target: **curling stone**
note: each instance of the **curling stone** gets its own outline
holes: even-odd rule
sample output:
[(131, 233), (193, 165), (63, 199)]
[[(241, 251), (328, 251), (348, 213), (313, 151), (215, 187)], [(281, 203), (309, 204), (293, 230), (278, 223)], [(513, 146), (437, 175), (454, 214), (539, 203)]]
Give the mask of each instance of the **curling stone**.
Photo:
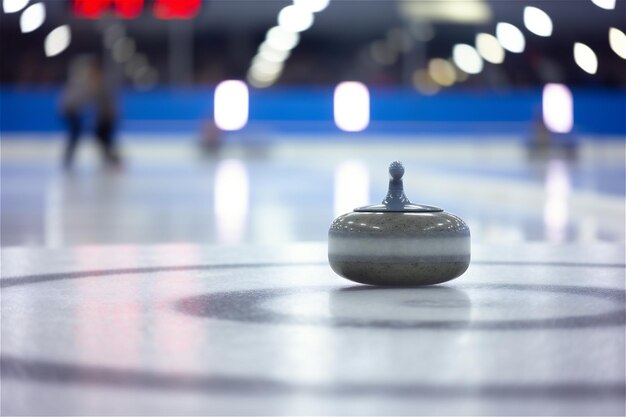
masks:
[(389, 168), (390, 177), (388, 193), (382, 203), (356, 208), (352, 212), (341, 215), (334, 220), (329, 230), (328, 257), (331, 268), (340, 276), (359, 283), (384, 286), (408, 286), (436, 284), (448, 281), (460, 276), (467, 270), (470, 262), (470, 230), (462, 219), (437, 207), (411, 203), (404, 193), (402, 177), (405, 169), (400, 161), (394, 161)]

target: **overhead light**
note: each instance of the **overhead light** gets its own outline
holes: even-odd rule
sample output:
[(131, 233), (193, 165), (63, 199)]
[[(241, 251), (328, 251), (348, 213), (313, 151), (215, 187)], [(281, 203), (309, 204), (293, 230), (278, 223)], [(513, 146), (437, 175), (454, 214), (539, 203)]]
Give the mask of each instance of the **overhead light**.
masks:
[(553, 24), (551, 18), (545, 12), (538, 8), (530, 6), (525, 6), (523, 16), (524, 24), (528, 30), (538, 36), (547, 37), (551, 36), (553, 29)]
[(470, 45), (464, 44), (456, 44), (453, 49), (453, 61), (460, 69), (469, 74), (477, 74), (481, 72), (483, 68), (483, 60), (475, 48)]
[(268, 74), (260, 72), (253, 66), (248, 72), (247, 77), (248, 82), (253, 86), (257, 88), (265, 88), (270, 86), (274, 84), (279, 77), (280, 77), (281, 73), (273, 74)]
[(286, 30), (294, 32), (301, 32), (310, 28), (313, 23), (314, 18), (312, 13), (308, 10), (302, 7), (299, 7), (295, 5), (290, 5), (281, 10), (278, 15), (278, 24)]
[(44, 47), (45, 55), (48, 57), (56, 56), (65, 50), (69, 45), (71, 41), (71, 34), (70, 29), (68, 25), (63, 25), (56, 28), (49, 33), (46, 37), (44, 43)]
[(491, 9), (486, 1), (480, 0), (446, 1), (425, 1), (405, 0), (398, 3), (399, 10), (401, 15), (409, 20), (421, 22), (441, 22), (470, 23), (479, 24), (489, 22), (492, 16)]
[(444, 59), (439, 58), (431, 59), (428, 65), (428, 69), (430, 77), (438, 84), (442, 86), (451, 86), (456, 80), (456, 72), (452, 64), (448, 61)]
[(282, 73), (282, 68), (277, 70), (269, 71), (265, 70), (261, 67), (257, 66), (252, 66), (249, 71), (249, 75), (250, 75), (259, 80), (270, 82), (274, 82), (279, 78)]
[(435, 94), (441, 89), (432, 79), (427, 71), (423, 69), (420, 69), (415, 71), (412, 77), (413, 84), (416, 90), (422, 94), (430, 96)]
[(230, 131), (242, 129), (246, 124), (248, 120), (249, 98), (248, 88), (244, 82), (239, 80), (227, 80), (218, 84), (215, 90), (214, 97), (214, 119), (218, 129)]
[(276, 26), (270, 29), (269, 29), (266, 35), (266, 41), (267, 45), (274, 49), (279, 50), (291, 50), (298, 44), (300, 35), (296, 32), (289, 31), (284, 28), (280, 26)]
[(266, 60), (262, 57), (258, 55), (253, 59), (251, 68), (253, 68), (257, 71), (268, 74), (276, 74), (282, 71), (283, 67), (283, 62), (274, 62)]
[(517, 27), (513, 25), (508, 23), (501, 22), (496, 25), (496, 36), (501, 46), (505, 49), (511, 52), (516, 53), (520, 53), (524, 51), (525, 47), (525, 39), (521, 31)]
[(249, 73), (248, 72), (247, 79), (248, 83), (252, 86), (256, 88), (266, 88), (272, 85), (274, 82), (273, 80), (269, 81), (260, 80)]
[(548, 84), (543, 88), (542, 106), (543, 120), (547, 129), (556, 133), (567, 133), (572, 130), (574, 117), (573, 114), (573, 99), (572, 94), (569, 88), (562, 84)]
[(290, 53), (290, 48), (286, 49), (279, 49), (275, 48), (266, 40), (260, 44), (258, 50), (258, 54), (264, 54), (266, 53), (271, 54), (278, 53), (283, 54), (287, 57)]
[(598, 62), (597, 57), (593, 50), (588, 46), (582, 43), (578, 42), (574, 44), (574, 59), (577, 65), (586, 72), (590, 74), (596, 74), (598, 66)]
[(294, 0), (294, 5), (306, 9), (310, 12), (315, 13), (319, 12), (325, 9), (329, 4), (330, 0)]
[(288, 58), (290, 54), (290, 50), (280, 50), (274, 49), (264, 42), (259, 49), (258, 56), (262, 58), (267, 61), (274, 62), (284, 62)]
[(310, 28), (314, 20), (314, 13), (324, 10), (328, 5), (330, 0), (294, 0), (294, 4), (284, 7), (278, 14), (278, 25), (268, 30), (265, 41), (260, 45), (259, 49), (247, 74), (247, 81), (254, 87), (263, 88), (272, 85), (282, 74), (284, 63), (289, 56), (291, 51), (298, 43), (300, 38), (299, 33)]
[(28, 33), (33, 31), (37, 29), (44, 23), (46, 15), (45, 7), (43, 3), (37, 3), (30, 6), (25, 10), (22, 13), (20, 17), (20, 28), (22, 33)]
[(482, 58), (489, 62), (493, 64), (501, 64), (504, 60), (505, 52), (495, 36), (485, 33), (479, 33), (476, 37), (476, 47), (478, 51)]
[(612, 50), (619, 56), (623, 59), (626, 59), (626, 34), (618, 29), (613, 27), (609, 28), (609, 43)]
[(15, 13), (23, 9), (28, 4), (29, 0), (4, 0), (3, 3), (3, 9), (4, 13), (8, 14), (11, 13)]
[(614, 0), (591, 0), (594, 4), (601, 8), (608, 10), (613, 10), (615, 7), (616, 1)]
[(336, 124), (339, 129), (350, 132), (355, 132), (364, 130), (369, 124), (370, 118), (370, 98), (368, 89), (363, 83), (351, 81), (339, 83), (335, 89), (334, 94), (334, 119)]
[(281, 73), (279, 72), (271, 73), (267, 73), (262, 71), (257, 67), (252, 66), (249, 70), (247, 74), (248, 78), (253, 78), (265, 82), (272, 82), (276, 81), (278, 77)]

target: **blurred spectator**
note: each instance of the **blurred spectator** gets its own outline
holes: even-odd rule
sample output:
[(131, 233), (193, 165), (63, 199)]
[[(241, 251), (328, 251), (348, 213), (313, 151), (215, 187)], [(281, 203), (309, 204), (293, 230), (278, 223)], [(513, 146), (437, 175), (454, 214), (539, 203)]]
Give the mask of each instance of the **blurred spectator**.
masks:
[(115, 101), (112, 90), (106, 84), (101, 66), (95, 58), (90, 56), (80, 56), (71, 63), (67, 84), (62, 94), (61, 105), (61, 112), (67, 126), (68, 133), (63, 162), (65, 168), (68, 169), (72, 166), (77, 146), (81, 136), (86, 119), (92, 114), (95, 122), (95, 134), (100, 146), (104, 162), (109, 167), (120, 167), (120, 158), (115, 148), (114, 135), (117, 114)]

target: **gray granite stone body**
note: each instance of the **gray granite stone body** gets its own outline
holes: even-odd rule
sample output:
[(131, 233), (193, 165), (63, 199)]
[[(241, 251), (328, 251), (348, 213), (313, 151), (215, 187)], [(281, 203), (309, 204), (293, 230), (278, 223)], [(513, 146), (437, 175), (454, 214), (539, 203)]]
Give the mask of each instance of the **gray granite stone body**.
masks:
[(339, 275), (356, 282), (373, 285), (394, 285), (399, 286), (436, 284), (451, 280), (463, 274), (470, 264), (470, 232), (468, 226), (457, 216), (444, 212), (387, 212), (383, 213), (369, 212), (351, 212), (338, 217), (332, 224), (329, 231), (329, 262), (333, 270)]
[(376, 236), (392, 235), (393, 236), (418, 234), (422, 237), (446, 237), (464, 235), (469, 236), (469, 229), (465, 222), (457, 216), (446, 212), (350, 212), (337, 217), (331, 225), (330, 232), (337, 233), (344, 233), (349, 232), (351, 236), (358, 234), (372, 234)]

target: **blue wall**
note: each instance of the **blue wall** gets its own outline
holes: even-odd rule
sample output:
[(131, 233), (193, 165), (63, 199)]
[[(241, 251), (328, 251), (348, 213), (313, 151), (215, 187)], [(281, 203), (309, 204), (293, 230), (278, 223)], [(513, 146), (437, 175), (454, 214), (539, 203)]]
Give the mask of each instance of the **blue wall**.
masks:
[[(371, 93), (371, 124), (365, 133), (440, 134), (526, 134), (534, 117), (540, 114), (541, 90), (537, 89), (500, 92), (476, 90), (448, 90), (433, 96), (423, 96), (411, 90), (395, 89), (373, 89)], [(329, 133), (338, 132), (333, 122), (333, 88), (273, 88), (265, 90), (252, 90), (250, 98), (250, 121), (245, 130), (252, 132), (274, 132)], [(148, 92), (123, 91), (120, 95), (123, 118), (121, 125), (122, 130), (138, 132), (198, 132), (204, 120), (210, 120), (212, 113), (213, 88), (199, 88), (195, 89), (159, 89)], [(41, 89), (0, 88), (0, 132), (55, 132), (64, 129), (57, 113), (57, 105), (60, 88)], [(574, 90), (575, 125), (574, 134), (626, 136), (626, 92), (611, 90)]]

